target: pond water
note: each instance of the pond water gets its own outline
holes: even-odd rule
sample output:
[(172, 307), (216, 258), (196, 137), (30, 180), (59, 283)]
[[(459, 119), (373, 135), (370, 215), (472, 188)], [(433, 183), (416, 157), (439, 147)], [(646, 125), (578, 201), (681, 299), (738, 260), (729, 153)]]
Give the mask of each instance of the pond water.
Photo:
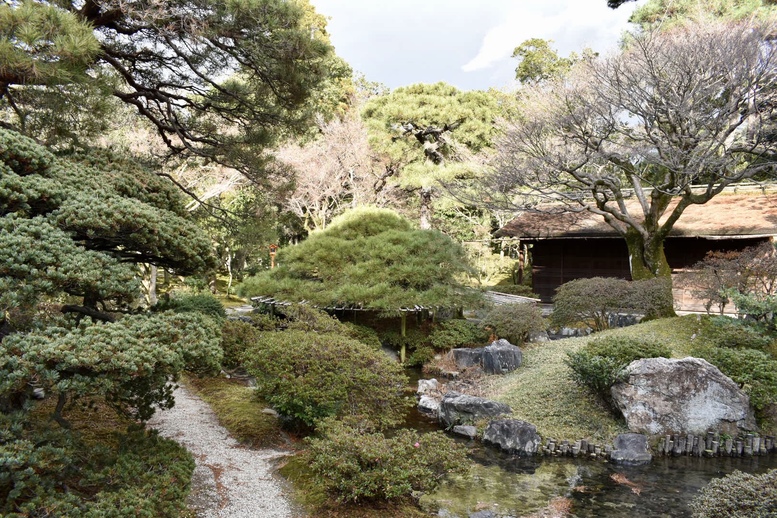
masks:
[(422, 503), (427, 509), (434, 510), (439, 507), (447, 511), (446, 516), (466, 518), (470, 513), (480, 510), (491, 510), (498, 516), (524, 516), (545, 507), (552, 498), (567, 497), (572, 516), (583, 518), (662, 517), (673, 518), (690, 516), (690, 502), (709, 481), (736, 470), (758, 473), (777, 468), (777, 455), (746, 458), (655, 458), (650, 465), (635, 467), (618, 466), (601, 461), (577, 460), (566, 458), (531, 458), (511, 457), (472, 442), (470, 457), (473, 461), (473, 467), (469, 476), (447, 479), (438, 491), (423, 498)]
[[(468, 476), (446, 479), (437, 491), (421, 498), (421, 505), (431, 513), (444, 508), (440, 516), (467, 518), (472, 512), (489, 510), (498, 516), (525, 516), (546, 507), (551, 499), (566, 498), (572, 516), (583, 518), (637, 518), (686, 517), (691, 515), (689, 504), (699, 491), (712, 480), (737, 470), (758, 474), (777, 467), (777, 455), (740, 458), (655, 457), (650, 465), (634, 467), (618, 466), (605, 461), (550, 457), (526, 457), (508, 456), (477, 441), (461, 441), (468, 446), (473, 466)], [(407, 417), (407, 426), (426, 432), (440, 429), (435, 423), (413, 410)], [(418, 372), (409, 372), (414, 387), (418, 378)]]

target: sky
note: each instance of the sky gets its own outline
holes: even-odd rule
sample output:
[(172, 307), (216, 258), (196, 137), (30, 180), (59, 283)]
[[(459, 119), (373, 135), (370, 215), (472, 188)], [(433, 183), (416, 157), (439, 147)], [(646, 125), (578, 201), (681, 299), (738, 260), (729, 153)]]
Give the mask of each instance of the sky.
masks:
[(328, 17), (328, 32), (338, 55), (369, 80), (380, 82), (391, 88), (417, 83), (446, 82), (464, 90), (510, 87), (514, 85), (514, 71), (519, 61), (510, 57), (514, 48), (529, 38), (551, 39), (556, 50), (563, 56), (587, 47), (604, 54), (615, 49), (622, 33), (629, 28), (628, 19), (635, 7), (647, 1), (629, 2), (615, 10), (609, 9), (605, 0), (434, 0), (310, 0), (318, 12)]

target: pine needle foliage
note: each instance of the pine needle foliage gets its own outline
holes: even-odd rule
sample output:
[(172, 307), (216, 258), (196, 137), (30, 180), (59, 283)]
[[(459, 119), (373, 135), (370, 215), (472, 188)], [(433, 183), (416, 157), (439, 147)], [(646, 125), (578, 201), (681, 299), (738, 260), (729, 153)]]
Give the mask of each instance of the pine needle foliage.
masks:
[(335, 219), (326, 230), (312, 233), (306, 241), (279, 251), (277, 258), (279, 267), (246, 280), (241, 291), (246, 296), (272, 296), (278, 300), (297, 302), (305, 301), (323, 307), (359, 306), (368, 309), (394, 311), (404, 307), (423, 306), (459, 306), (478, 302), (479, 294), (461, 285), (457, 279), (470, 270), (463, 248), (447, 236), (437, 231), (416, 229), (410, 222), (388, 209), (363, 208), (350, 211)]

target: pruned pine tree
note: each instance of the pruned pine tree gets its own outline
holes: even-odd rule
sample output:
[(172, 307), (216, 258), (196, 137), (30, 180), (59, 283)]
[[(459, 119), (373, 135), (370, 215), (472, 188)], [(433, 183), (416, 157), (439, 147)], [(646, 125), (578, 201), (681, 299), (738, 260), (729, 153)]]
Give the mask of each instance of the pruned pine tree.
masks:
[(167, 382), (187, 366), (194, 369), (211, 369), (219, 365), (218, 327), (204, 317), (166, 313), (148, 314), (138, 310), (136, 302), (141, 296), (137, 264), (152, 264), (179, 274), (195, 273), (215, 266), (210, 241), (187, 217), (184, 201), (174, 186), (136, 164), (94, 155), (60, 159), (33, 141), (14, 132), (0, 129), (0, 411), (9, 414), (30, 411), (33, 395), (41, 391), (58, 399), (53, 418), (67, 426), (63, 411), (68, 401), (84, 397), (101, 397), (119, 411), (141, 420), (149, 419), (155, 405), (172, 406), (172, 394)]

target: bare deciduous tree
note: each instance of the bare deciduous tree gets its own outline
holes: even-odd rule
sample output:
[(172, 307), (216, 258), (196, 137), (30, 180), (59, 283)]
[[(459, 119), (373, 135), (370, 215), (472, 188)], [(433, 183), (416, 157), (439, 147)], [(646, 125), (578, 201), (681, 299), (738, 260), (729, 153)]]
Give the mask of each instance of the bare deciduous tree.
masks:
[(367, 132), (356, 111), (345, 117), (320, 126), (321, 134), (314, 142), (288, 145), (280, 149), (277, 154), (279, 160), (292, 168), (296, 174), (296, 186), (286, 202), (287, 208), (302, 219), (307, 231), (324, 229), (330, 220), (347, 209), (366, 204), (379, 203), (378, 194), (373, 187), (378, 183), (379, 171), (367, 140)]
[(777, 143), (769, 137), (776, 92), (775, 46), (766, 39), (767, 28), (756, 24), (709, 23), (682, 26), (665, 33), (641, 33), (630, 38), (624, 51), (607, 59), (589, 59), (580, 64), (567, 79), (523, 91), (523, 114), (509, 124), (494, 171), (487, 180), (489, 198), (516, 208), (561, 211), (588, 211), (600, 216), (627, 241), (633, 279), (670, 275), (664, 252), (664, 240), (688, 206), (705, 203), (733, 183), (774, 172)]

